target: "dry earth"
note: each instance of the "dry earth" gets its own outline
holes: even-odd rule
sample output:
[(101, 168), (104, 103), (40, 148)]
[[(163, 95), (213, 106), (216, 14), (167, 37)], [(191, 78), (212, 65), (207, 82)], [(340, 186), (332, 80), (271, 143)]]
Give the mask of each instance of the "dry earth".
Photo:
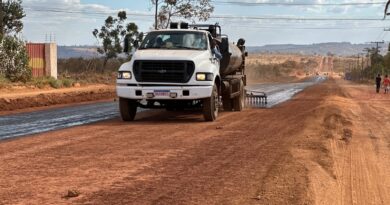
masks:
[(78, 103), (95, 101), (102, 100), (112, 99), (112, 100), (116, 97), (115, 88), (113, 85), (91, 85), (77, 88), (49, 89), (44, 90), (38, 89), (6, 89), (0, 90), (0, 115), (8, 114), (18, 112), (37, 110), (36, 108), (44, 108), (56, 106), (61, 105), (66, 105)]
[[(216, 123), (205, 123), (199, 114), (189, 113), (172, 113), (159, 111), (143, 113), (135, 123), (123, 123), (119, 119), (12, 140), (0, 142), (0, 204), (365, 204), (390, 204), (390, 123), (390, 96), (376, 95), (371, 87), (353, 85), (340, 81), (330, 80), (325, 83), (310, 88), (298, 95), (291, 101), (272, 109), (249, 109), (239, 113), (224, 113)], [(80, 193), (79, 197), (66, 198), (69, 189), (74, 193)]]

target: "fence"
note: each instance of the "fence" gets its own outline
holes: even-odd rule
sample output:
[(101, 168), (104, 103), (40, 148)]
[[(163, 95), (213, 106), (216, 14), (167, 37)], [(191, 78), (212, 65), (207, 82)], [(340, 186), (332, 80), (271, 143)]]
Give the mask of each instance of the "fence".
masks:
[(29, 65), (32, 70), (32, 73), (33, 77), (43, 77), (45, 76), (57, 78), (57, 45), (54, 43), (27, 43), (26, 46), (29, 58)]

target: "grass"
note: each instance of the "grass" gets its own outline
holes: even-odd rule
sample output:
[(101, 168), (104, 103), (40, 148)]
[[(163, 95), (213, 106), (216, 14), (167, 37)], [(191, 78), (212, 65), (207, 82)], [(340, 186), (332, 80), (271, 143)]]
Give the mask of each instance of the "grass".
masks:
[(10, 82), (9, 80), (2, 75), (0, 75), (0, 89), (3, 88), (7, 88), (9, 86)]
[(47, 88), (49, 87), (57, 89), (62, 88), (66, 88), (73, 87), (75, 81), (74, 80), (65, 78), (61, 79), (56, 79), (52, 77), (41, 77), (39, 78), (33, 78), (31, 82), (26, 83), (27, 85), (39, 88), (40, 89)]

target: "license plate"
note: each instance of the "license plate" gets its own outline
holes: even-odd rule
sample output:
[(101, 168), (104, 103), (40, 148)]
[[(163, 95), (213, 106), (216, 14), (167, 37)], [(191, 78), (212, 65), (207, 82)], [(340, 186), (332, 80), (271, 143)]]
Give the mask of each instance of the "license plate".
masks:
[(170, 93), (170, 90), (154, 90), (154, 95), (156, 96), (165, 97), (169, 97)]

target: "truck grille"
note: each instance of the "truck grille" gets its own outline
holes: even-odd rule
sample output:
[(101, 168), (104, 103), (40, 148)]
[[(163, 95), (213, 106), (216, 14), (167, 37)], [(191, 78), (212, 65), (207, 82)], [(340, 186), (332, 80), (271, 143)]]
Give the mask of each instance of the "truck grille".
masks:
[(152, 82), (175, 83), (187, 83), (193, 75), (195, 70), (195, 66), (193, 62), (189, 61), (135, 61), (133, 69), (135, 78), (138, 82)]

